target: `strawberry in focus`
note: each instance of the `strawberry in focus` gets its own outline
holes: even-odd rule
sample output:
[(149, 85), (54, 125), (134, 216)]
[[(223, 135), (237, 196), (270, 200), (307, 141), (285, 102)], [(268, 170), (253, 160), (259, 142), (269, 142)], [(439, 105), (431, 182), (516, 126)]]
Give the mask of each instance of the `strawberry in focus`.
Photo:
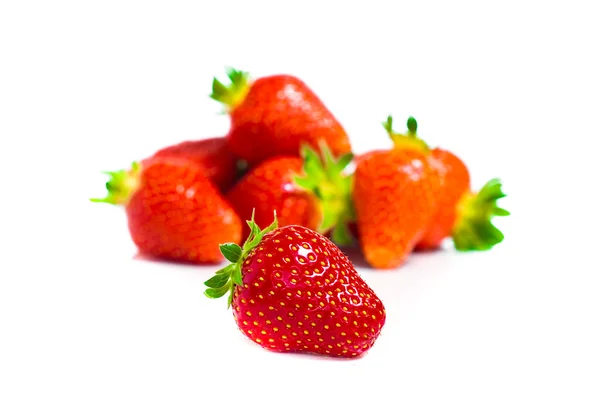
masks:
[(352, 358), (362, 355), (373, 346), (384, 325), (386, 316), (383, 304), (373, 291), (360, 277), (346, 256), (327, 238), (307, 228), (294, 225), (278, 228), (276, 220), (262, 232), (253, 220), (248, 221), (252, 233), (242, 247), (234, 244), (221, 245), (222, 254), (232, 263), (206, 282), (207, 289), (204, 293), (211, 298), (218, 298), (229, 293), (228, 305), (233, 307), (234, 318), (241, 332), (254, 342), (268, 350), (279, 352), (298, 352)]
[(108, 195), (102, 199), (92, 199), (92, 201), (124, 206), (127, 217), (129, 230), (133, 241), (140, 251), (147, 255), (170, 260), (197, 263), (216, 263), (224, 260), (218, 249), (218, 244), (225, 242), (239, 243), (241, 239), (241, 220), (217, 188), (206, 176), (204, 171), (195, 163), (181, 158), (167, 157), (153, 157), (132, 164), (132, 169), (106, 173), (111, 177), (107, 183)]
[(440, 187), (440, 174), (430, 163), (428, 146), (416, 136), (416, 121), (411, 117), (407, 122), (408, 132), (403, 134), (392, 131), (392, 120), (390, 116), (383, 125), (394, 144), (393, 149), (372, 151), (360, 156), (356, 164), (353, 196), (359, 242), (366, 261), (373, 267), (380, 269), (391, 269), (403, 264), (425, 232), (437, 208), (437, 199)]
[(284, 155), (299, 156), (302, 143), (315, 147), (321, 139), (325, 141), (335, 156), (351, 153), (351, 145), (345, 130), (319, 98), (303, 81), (296, 77), (288, 75), (275, 75), (262, 77), (255, 80), (250, 79), (248, 73), (230, 69), (227, 74), (231, 82), (228, 87), (215, 78), (213, 82), (211, 98), (224, 104), (230, 117), (231, 125), (227, 138), (231, 150), (241, 159), (246, 161), (251, 166), (271, 157)]
[(496, 178), (489, 181), (477, 192), (471, 190), (470, 176), (467, 167), (463, 161), (450, 151), (435, 147), (430, 154), (430, 158), (434, 160), (434, 165), (440, 173), (441, 179), (441, 187), (438, 199), (438, 205), (436, 214), (424, 235), (416, 246), (416, 250), (433, 250), (439, 248), (447, 237), (452, 238), (454, 246), (458, 251), (488, 250), (497, 244), (503, 241), (505, 235), (492, 224), (492, 219), (496, 216), (506, 216), (511, 215), (508, 211), (497, 206), (497, 201), (506, 196), (503, 192), (500, 180)]
[(223, 137), (216, 137), (205, 139), (184, 141), (161, 149), (155, 153), (152, 157), (172, 157), (185, 159), (198, 164), (207, 177), (223, 192), (227, 191), (233, 184), (236, 179), (238, 166), (236, 158), (228, 148), (226, 139)]
[[(347, 223), (353, 219), (353, 209), (351, 195), (352, 177), (344, 171), (352, 159), (352, 154), (347, 154), (337, 159), (332, 154), (325, 143), (321, 141), (321, 154), (316, 153), (308, 144), (302, 147), (302, 157), (292, 156), (279, 156), (267, 159), (252, 169), (233, 186), (226, 196), (242, 220), (249, 220), (253, 214), (255, 223), (262, 227), (267, 226), (272, 220), (274, 210), (277, 214), (280, 226), (300, 225), (330, 236), (337, 245), (348, 245), (352, 240)], [(251, 232), (244, 226), (243, 237), (247, 237)]]

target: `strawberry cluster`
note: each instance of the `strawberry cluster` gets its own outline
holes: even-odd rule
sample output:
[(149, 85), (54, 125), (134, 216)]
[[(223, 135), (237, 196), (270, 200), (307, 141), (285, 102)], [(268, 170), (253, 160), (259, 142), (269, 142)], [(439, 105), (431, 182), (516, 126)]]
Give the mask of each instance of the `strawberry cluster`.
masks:
[(206, 295), (215, 299), (227, 294), (239, 329), (255, 343), (274, 351), (294, 351), (346, 357), (359, 356), (373, 346), (386, 320), (382, 302), (360, 277), (339, 246), (358, 246), (372, 269), (390, 269), (400, 267), (415, 249), (436, 250), (449, 237), (458, 251), (486, 250), (503, 241), (503, 235), (492, 223), (493, 217), (510, 214), (496, 204), (504, 195), (499, 179), (492, 179), (478, 191), (472, 190), (468, 168), (462, 160), (447, 149), (433, 148), (417, 136), (417, 121), (409, 117), (406, 132), (395, 132), (391, 115), (383, 124), (392, 145), (355, 156), (344, 128), (319, 98), (303, 81), (291, 75), (274, 75), (252, 80), (246, 72), (230, 70), (227, 85), (214, 78), (212, 98), (223, 104), (232, 124), (226, 136), (173, 144), (123, 170), (109, 173), (106, 198), (91, 200), (123, 206), (126, 211), (131, 238), (141, 252), (159, 258), (198, 264), (215, 264), (227, 260), (231, 263), (206, 282)]

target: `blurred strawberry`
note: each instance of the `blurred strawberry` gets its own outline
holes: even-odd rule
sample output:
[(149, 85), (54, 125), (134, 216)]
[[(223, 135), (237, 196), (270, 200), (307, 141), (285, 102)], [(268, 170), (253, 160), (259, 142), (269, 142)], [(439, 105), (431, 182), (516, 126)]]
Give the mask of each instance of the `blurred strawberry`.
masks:
[(456, 249), (461, 251), (478, 250), (487, 250), (504, 240), (504, 235), (492, 223), (492, 219), (496, 216), (507, 216), (511, 213), (497, 206), (497, 201), (506, 196), (503, 192), (500, 180), (496, 178), (489, 181), (477, 192), (471, 191), (470, 177), (469, 172), (464, 162), (450, 151), (435, 147), (430, 154), (430, 158), (434, 160), (433, 164), (440, 173), (442, 185), (438, 199), (437, 211), (427, 230), (416, 246), (417, 250), (432, 250), (440, 247), (444, 239), (451, 237)]
[(209, 139), (184, 141), (161, 149), (154, 154), (153, 157), (171, 157), (182, 158), (198, 164), (207, 177), (223, 192), (227, 191), (233, 184), (236, 179), (238, 166), (235, 157), (228, 147), (226, 139), (222, 137), (207, 138)]
[[(347, 154), (336, 160), (325, 144), (321, 142), (321, 155), (314, 151), (310, 146), (306, 145), (302, 148), (302, 157), (292, 156), (279, 156), (267, 159), (252, 169), (227, 193), (227, 197), (241, 218), (248, 220), (254, 212), (254, 219), (258, 225), (267, 226), (272, 220), (273, 212), (276, 212), (281, 226), (298, 225), (306, 227), (324, 234), (330, 234), (333, 240), (340, 245), (346, 245), (352, 240), (346, 224), (353, 219), (353, 211), (350, 193), (352, 182), (351, 176), (343, 172), (352, 159), (352, 154)], [(244, 227), (243, 237), (249, 235), (249, 227)]]
[(230, 148), (238, 157), (253, 165), (272, 157), (286, 155), (299, 157), (301, 145), (305, 143), (316, 148), (320, 140), (324, 140), (335, 156), (340, 156), (351, 152), (351, 145), (345, 130), (314, 92), (299, 78), (288, 75), (274, 75), (262, 77), (252, 81), (246, 72), (230, 69), (227, 74), (231, 82), (228, 86), (214, 78), (211, 97), (225, 105), (231, 121), (231, 126), (227, 137)]
[(110, 178), (107, 183), (108, 195), (101, 199), (91, 199), (92, 201), (124, 206), (127, 216), (129, 230), (133, 241), (142, 253), (159, 258), (196, 263), (215, 263), (224, 260), (219, 251), (219, 244), (227, 242), (239, 243), (241, 239), (241, 221), (231, 206), (222, 196), (217, 188), (206, 176), (204, 171), (198, 164), (184, 158), (164, 157), (151, 157), (139, 163), (134, 162), (131, 169), (107, 173)]
[(353, 199), (356, 213), (359, 242), (366, 260), (372, 266), (379, 269), (388, 269), (397, 267), (404, 262), (424, 233), (437, 208), (437, 200), (440, 187), (440, 173), (431, 165), (428, 146), (416, 136), (416, 121), (412, 117), (407, 121), (408, 131), (405, 135), (392, 131), (392, 116), (383, 124), (394, 144), (393, 149), (372, 151), (360, 156), (356, 166)]

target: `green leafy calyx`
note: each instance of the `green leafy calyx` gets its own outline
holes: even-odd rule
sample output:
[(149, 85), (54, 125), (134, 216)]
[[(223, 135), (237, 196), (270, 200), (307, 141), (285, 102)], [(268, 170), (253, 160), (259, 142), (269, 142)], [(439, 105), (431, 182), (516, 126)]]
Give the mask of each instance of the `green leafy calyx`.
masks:
[(502, 190), (502, 185), (500, 180), (496, 178), (487, 182), (477, 194), (469, 193), (465, 194), (459, 203), (457, 209), (457, 220), (452, 234), (452, 238), (456, 249), (460, 251), (489, 250), (495, 245), (503, 241), (504, 237), (501, 231), (492, 224), (492, 219), (497, 216), (509, 216), (510, 212), (498, 206), (497, 201), (507, 195)]
[(338, 158), (334, 157), (325, 141), (319, 141), (320, 154), (307, 144), (303, 144), (301, 148), (301, 154), (303, 158), (303, 173), (293, 178), (295, 183), (301, 188), (314, 194), (318, 200), (321, 208), (322, 219), (317, 231), (324, 235), (330, 231), (332, 240), (339, 245), (350, 245), (353, 241), (348, 225), (355, 217), (351, 194), (353, 183), (353, 176), (345, 171), (353, 159), (353, 153), (347, 153)]
[(204, 282), (207, 288), (204, 293), (208, 298), (219, 298), (228, 293), (228, 309), (232, 303), (235, 286), (243, 284), (241, 270), (242, 264), (248, 255), (262, 240), (265, 234), (272, 231), (277, 228), (278, 223), (276, 214), (274, 212), (274, 220), (271, 225), (261, 231), (257, 224), (254, 221), (254, 210), (251, 219), (247, 223), (250, 228), (250, 233), (242, 247), (234, 243), (227, 243), (219, 245), (222, 255), (231, 263), (229, 265), (217, 271), (213, 277)]
[(413, 149), (425, 152), (429, 152), (430, 149), (426, 142), (417, 137), (417, 120), (412, 116), (407, 119), (407, 132), (403, 133), (400, 133), (393, 130), (393, 119), (391, 115), (382, 123), (384, 128), (393, 142), (396, 149)]
[(231, 111), (237, 107), (244, 99), (249, 91), (250, 83), (249, 73), (231, 68), (227, 68), (227, 73), (230, 83), (226, 84), (222, 83), (217, 78), (213, 78), (211, 98), (225, 105), (228, 112)]
[(128, 171), (124, 169), (112, 172), (103, 172), (109, 176), (109, 179), (106, 184), (106, 189), (108, 190), (108, 194), (103, 198), (91, 198), (89, 201), (101, 203), (106, 203), (114, 205), (126, 205), (131, 196), (139, 187), (139, 177), (141, 169), (139, 162), (133, 162), (131, 167)]

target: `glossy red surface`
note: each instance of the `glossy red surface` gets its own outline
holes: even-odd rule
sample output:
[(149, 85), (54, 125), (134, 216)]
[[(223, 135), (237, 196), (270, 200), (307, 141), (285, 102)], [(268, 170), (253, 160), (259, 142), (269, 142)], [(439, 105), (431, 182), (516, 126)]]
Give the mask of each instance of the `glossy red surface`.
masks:
[(240, 329), (248, 338), (269, 350), (286, 352), (304, 352), (345, 357), (356, 357), (370, 349), (378, 337), (385, 322), (385, 309), (379, 298), (358, 274), (347, 257), (324, 236), (300, 226), (287, 226), (266, 234), (261, 243), (249, 254), (242, 267), (243, 286), (236, 287), (232, 304), (234, 316)]

